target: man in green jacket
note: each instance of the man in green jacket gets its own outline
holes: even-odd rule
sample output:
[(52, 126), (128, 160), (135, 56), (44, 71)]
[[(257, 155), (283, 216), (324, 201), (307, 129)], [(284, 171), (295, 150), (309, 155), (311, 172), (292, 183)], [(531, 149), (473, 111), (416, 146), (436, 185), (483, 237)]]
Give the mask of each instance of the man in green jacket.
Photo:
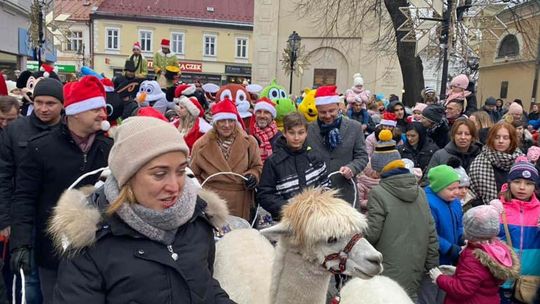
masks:
[(133, 52), (131, 56), (126, 59), (126, 64), (129, 60), (130, 61), (132, 62), (134, 67), (135, 67), (135, 77), (141, 79), (146, 79), (148, 74), (147, 66), (148, 64), (147, 60), (144, 57), (141, 53), (141, 47), (139, 42), (135, 42), (132, 49)]
[(433, 267), (438, 266), (438, 241), (435, 226), (424, 191), (420, 188), (414, 175), (409, 172), (395, 147), (391, 132), (384, 129), (379, 135), (380, 140), (377, 145), (371, 160), (372, 168), (381, 175), (381, 183), (370, 191), (367, 204), (368, 210), (368, 228), (365, 235), (366, 239), (379, 251), (383, 254), (383, 262), (384, 270), (382, 274), (398, 282), (405, 290), (414, 302), (417, 298), (417, 293), (423, 276)]
[(178, 60), (176, 54), (172, 53), (170, 49), (170, 40), (166, 39), (162, 39), (161, 44), (162, 49), (154, 54), (153, 61), (153, 65), (155, 73), (158, 79), (157, 79), (160, 84), (161, 88), (168, 88), (174, 86), (174, 82), (170, 79), (166, 79), (166, 82), (162, 80), (160, 82), (160, 78), (163, 79), (165, 75), (167, 65), (168, 66), (174, 66), (178, 67)]

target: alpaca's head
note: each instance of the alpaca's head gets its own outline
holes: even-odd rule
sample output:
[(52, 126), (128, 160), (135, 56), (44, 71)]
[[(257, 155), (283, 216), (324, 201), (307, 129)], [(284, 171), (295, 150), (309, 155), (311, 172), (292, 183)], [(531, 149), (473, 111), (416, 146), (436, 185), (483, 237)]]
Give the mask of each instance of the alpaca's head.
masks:
[[(290, 199), (288, 204), (283, 208), (281, 222), (277, 225), (261, 231), (266, 237), (276, 240), (284, 245), (302, 254), (305, 259), (313, 263), (323, 264), (326, 256), (342, 251), (355, 234), (362, 234), (367, 227), (367, 221), (365, 217), (345, 201), (336, 197), (337, 191), (326, 191), (310, 188)], [(353, 247), (348, 256), (344, 274), (357, 277), (369, 278), (382, 272), (382, 255), (362, 237)], [(327, 268), (337, 269), (340, 261), (334, 260), (326, 264)]]

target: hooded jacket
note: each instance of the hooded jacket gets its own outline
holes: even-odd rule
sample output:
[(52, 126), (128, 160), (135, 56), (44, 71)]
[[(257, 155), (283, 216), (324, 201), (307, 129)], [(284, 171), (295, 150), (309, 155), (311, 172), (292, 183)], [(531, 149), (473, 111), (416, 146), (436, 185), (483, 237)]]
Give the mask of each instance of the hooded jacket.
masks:
[(369, 194), (367, 208), (368, 229), (365, 234), (366, 238), (384, 257), (383, 262), (384, 270), (382, 275), (387, 276), (398, 282), (411, 297), (415, 297), (421, 281), (423, 274), (433, 267), (438, 266), (438, 245), (435, 227), (424, 192), (418, 185), (415, 176), (405, 169), (395, 169), (383, 175), (379, 185), (374, 187)]
[(297, 151), (292, 151), (287, 145), (285, 137), (281, 136), (276, 142), (274, 152), (265, 162), (257, 190), (256, 200), (264, 209), (271, 213), (274, 220), (280, 220), (282, 206), (286, 204), (289, 199), (307, 187), (328, 187), (329, 183), (326, 165), (306, 143)]
[[(520, 263), (515, 253), (507, 246), (497, 240), (501, 247), (506, 249), (500, 253), (500, 257), (494, 256), (475, 244), (469, 243), (460, 256), (454, 275), (442, 275), (437, 278), (437, 285), (446, 292), (444, 304), (485, 304), (500, 303), (499, 291), (499, 287), (505, 280), (519, 277)], [(498, 261), (498, 257), (512, 262), (510, 268), (503, 265)]]
[[(225, 202), (211, 192), (200, 191), (193, 216), (187, 223), (179, 227), (172, 245), (167, 246), (149, 239), (130, 227), (116, 215), (108, 216), (104, 212), (109, 205), (102, 187), (88, 197), (83, 192), (76, 190), (66, 191), (62, 196), (55, 211), (49, 231), (55, 240), (55, 244), (63, 256), (59, 269), (53, 303), (78, 303), (82, 304), (147, 303), (233, 303), (216, 280), (212, 278), (215, 249), (213, 226), (222, 227), (228, 213)], [(61, 250), (65, 244), (66, 239), (69, 243), (66, 251)], [(175, 261), (174, 252), (179, 257)]]
[(434, 153), (439, 149), (437, 145), (428, 137), (426, 132), (424, 128), (415, 129), (418, 133), (419, 137), (419, 141), (415, 149), (408, 141), (399, 147), (398, 150), (402, 158), (406, 158), (412, 160), (414, 163), (415, 167), (423, 169), (422, 170), (424, 173)]
[(459, 256), (460, 246), (464, 244), (463, 237), (463, 224), (462, 219), (463, 215), (460, 201), (457, 198), (450, 202), (447, 202), (442, 199), (428, 186), (424, 189), (426, 194), (436, 227), (439, 243), (439, 261), (440, 265), (455, 265)]

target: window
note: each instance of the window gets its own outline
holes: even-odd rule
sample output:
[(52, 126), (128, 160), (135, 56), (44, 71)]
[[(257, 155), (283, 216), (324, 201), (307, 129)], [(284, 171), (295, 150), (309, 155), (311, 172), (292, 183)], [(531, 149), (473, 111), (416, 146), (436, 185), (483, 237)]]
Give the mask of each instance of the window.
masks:
[(214, 35), (204, 35), (204, 56), (216, 56), (216, 43), (217, 37)]
[(236, 38), (236, 57), (239, 58), (247, 58), (248, 56), (247, 52), (248, 42), (247, 38)]
[(171, 51), (174, 53), (180, 54), (184, 54), (184, 33), (172, 33), (171, 38)]
[(519, 54), (519, 42), (516, 36), (512, 34), (507, 34), (503, 39), (500, 44), (498, 51), (497, 58), (512, 57), (518, 56)]
[(72, 31), (74, 32), (70, 32), (70, 36), (68, 37), (68, 41), (66, 46), (66, 50), (76, 52), (81, 50), (82, 48), (82, 32), (78, 31)]
[(107, 28), (106, 31), (106, 49), (117, 50), (119, 49), (119, 29), (115, 28)]
[(336, 69), (314, 69), (314, 76), (313, 87), (316, 88), (327, 85), (336, 85), (337, 71)]
[(508, 88), (509, 82), (507, 81), (502, 81), (501, 83), (500, 94), (500, 98), (507, 98), (508, 92)]
[(151, 52), (152, 50), (152, 32), (150, 31), (141, 30), (140, 32), (139, 30), (139, 34), (141, 45), (141, 51), (146, 52)]

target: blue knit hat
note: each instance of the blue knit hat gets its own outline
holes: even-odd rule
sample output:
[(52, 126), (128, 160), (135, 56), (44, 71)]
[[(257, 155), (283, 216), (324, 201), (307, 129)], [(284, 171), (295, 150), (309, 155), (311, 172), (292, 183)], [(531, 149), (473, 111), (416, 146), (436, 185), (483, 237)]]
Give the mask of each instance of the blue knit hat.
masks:
[(526, 179), (532, 181), (536, 183), (539, 179), (539, 175), (538, 171), (533, 164), (525, 160), (517, 159), (515, 164), (512, 166), (508, 175), (508, 181), (512, 181), (518, 179)]

